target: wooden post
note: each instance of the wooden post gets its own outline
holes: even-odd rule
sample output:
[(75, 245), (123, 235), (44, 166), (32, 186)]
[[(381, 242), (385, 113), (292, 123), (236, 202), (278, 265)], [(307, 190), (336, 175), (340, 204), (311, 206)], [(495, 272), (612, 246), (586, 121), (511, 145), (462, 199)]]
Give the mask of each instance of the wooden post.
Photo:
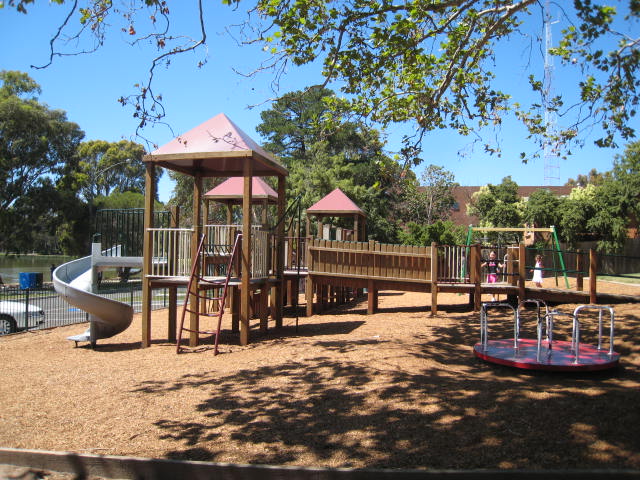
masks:
[[(227, 225), (232, 225), (233, 221), (233, 204), (230, 202), (226, 204), (227, 209), (226, 210), (226, 219)], [(231, 243), (233, 244), (233, 239), (231, 239)]]
[(207, 225), (209, 223), (210, 209), (210, 200), (208, 199), (204, 199), (203, 202), (203, 225)]
[(593, 248), (589, 250), (589, 298), (590, 298), (589, 302), (592, 304), (597, 304), (597, 253)]
[(526, 295), (525, 291), (526, 271), (526, 252), (525, 245), (522, 241), (519, 245), (519, 252), (518, 275), (518, 298), (519, 302), (523, 301)]
[(438, 287), (437, 283), (438, 273), (437, 246), (436, 242), (432, 242), (431, 247), (431, 267), (430, 271), (431, 279), (431, 315), (437, 315), (438, 306), (437, 301)]
[(155, 165), (151, 162), (146, 162), (145, 183), (145, 196), (144, 205), (145, 209), (144, 220), (143, 261), (142, 290), (142, 314), (141, 319), (142, 323), (141, 327), (142, 335), (141, 344), (142, 348), (146, 348), (150, 346), (151, 340), (151, 323), (152, 291), (149, 276), (152, 271), (152, 233), (148, 230), (153, 227), (154, 210), (155, 190)]
[(306, 316), (309, 317), (313, 315), (313, 291), (314, 285), (313, 278), (311, 272), (314, 268), (313, 260), (313, 256), (311, 252), (311, 248), (315, 242), (308, 234), (307, 239), (307, 248), (306, 257), (307, 261), (308, 273), (306, 281), (305, 291), (306, 303)]
[(169, 293), (168, 317), (167, 335), (168, 341), (172, 342), (176, 342), (177, 324), (177, 287), (168, 287)]
[(272, 314), (276, 328), (282, 327), (283, 313), (283, 300), (284, 270), (284, 246), (285, 224), (284, 214), (285, 214), (286, 181), (284, 176), (278, 176), (278, 189), (277, 218), (281, 220), (276, 229), (276, 255), (275, 264), (276, 284), (273, 290), (272, 301), (274, 307)]
[(369, 279), (367, 283), (367, 315), (373, 314), (377, 311), (378, 305), (378, 293), (375, 286), (375, 282), (373, 279)]
[(260, 332), (265, 334), (268, 330), (268, 321), (269, 311), (268, 307), (269, 293), (268, 295), (269, 290), (266, 284), (261, 288), (260, 293), (258, 300), (258, 310), (260, 321)]
[(240, 342), (243, 346), (249, 344), (249, 340), (250, 316), (251, 318), (250, 307), (251, 253), (252, 252), (251, 225), (252, 175), (253, 177), (253, 166), (252, 159), (249, 158), (245, 160), (243, 171), (244, 180), (243, 203), (243, 217), (242, 260), (240, 312)]
[(584, 286), (583, 281), (584, 276), (582, 272), (583, 272), (584, 264), (583, 253), (581, 250), (577, 250), (576, 265), (576, 271), (577, 269), (576, 278), (576, 291), (583, 291)]
[[(191, 246), (192, 257), (191, 260), (192, 264), (197, 261), (197, 251), (200, 238), (202, 231), (202, 175), (198, 170), (194, 177), (193, 208), (193, 232)], [(190, 294), (190, 316), (189, 327), (191, 331), (189, 338), (189, 346), (194, 347), (198, 345), (199, 340), (197, 331), (200, 329), (199, 324), (199, 317), (198, 313), (200, 308), (198, 296), (198, 282), (193, 282)], [(196, 274), (200, 272), (196, 268)]]
[[(167, 337), (169, 341), (176, 341), (177, 325), (177, 287), (169, 287), (169, 294), (168, 318), (167, 333)], [(170, 210), (170, 221), (169, 228), (179, 228), (179, 218), (180, 210), (179, 206), (172, 206)], [(170, 252), (168, 261), (172, 263), (177, 260), (177, 247), (174, 246), (173, 251)], [(174, 271), (171, 267), (170, 272)]]
[(230, 287), (230, 305), (232, 325), (232, 332), (239, 332), (240, 316), (239, 308), (240, 306), (240, 294), (238, 286), (236, 285)]

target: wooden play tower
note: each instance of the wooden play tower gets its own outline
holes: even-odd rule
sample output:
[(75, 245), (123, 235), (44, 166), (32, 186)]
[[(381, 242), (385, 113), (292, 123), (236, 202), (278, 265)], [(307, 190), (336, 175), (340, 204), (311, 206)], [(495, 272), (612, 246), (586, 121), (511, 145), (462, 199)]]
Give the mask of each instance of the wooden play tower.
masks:
[[(277, 216), (284, 215), (285, 183), (288, 172), (273, 156), (264, 150), (244, 132), (223, 114), (219, 114), (144, 157), (146, 167), (142, 326), (142, 348), (151, 345), (151, 305), (153, 290), (157, 288), (168, 288), (170, 297), (168, 332), (169, 341), (176, 337), (176, 310), (177, 288), (188, 285), (190, 266), (194, 263), (199, 240), (211, 231), (203, 215), (203, 177), (242, 177), (242, 198), (234, 200), (242, 205), (242, 224), (239, 228), (243, 234), (241, 257), (241, 275), (234, 287), (238, 293), (238, 302), (234, 302), (232, 314), (238, 316), (240, 327), (240, 343), (245, 346), (249, 341), (249, 325), (251, 313), (251, 291), (261, 290), (264, 296), (269, 289), (272, 294), (272, 316), (278, 327), (282, 321), (282, 289), (284, 223), (276, 229), (274, 240), (275, 254), (267, 266), (255, 253), (259, 249), (269, 251), (270, 237), (252, 225), (251, 207), (253, 198), (254, 177), (277, 177)], [(158, 166), (194, 177), (192, 225), (187, 228), (153, 228), (156, 171)], [(190, 330), (198, 331), (198, 315), (190, 315)], [(198, 335), (192, 334), (189, 339), (189, 346), (197, 346)]]

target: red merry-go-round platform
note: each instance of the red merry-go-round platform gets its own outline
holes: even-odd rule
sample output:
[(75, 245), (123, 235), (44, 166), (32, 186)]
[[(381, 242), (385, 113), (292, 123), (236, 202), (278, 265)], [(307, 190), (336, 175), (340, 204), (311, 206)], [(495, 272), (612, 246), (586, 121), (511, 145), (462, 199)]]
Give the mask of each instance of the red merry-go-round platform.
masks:
[[(523, 369), (533, 370), (570, 372), (607, 370), (615, 367), (619, 364), (620, 355), (614, 351), (614, 312), (612, 307), (597, 305), (579, 305), (571, 314), (549, 309), (544, 301), (537, 299), (525, 299), (515, 306), (508, 303), (490, 302), (482, 304), (480, 315), (480, 341), (474, 347), (475, 356), (487, 362)], [(502, 311), (503, 317), (505, 312), (513, 314), (514, 326), (513, 338), (490, 339), (489, 325), (495, 323), (489, 312), (493, 311)], [(581, 329), (584, 325), (580, 318), (581, 313), (590, 311), (597, 314), (597, 346), (581, 342)], [(520, 337), (522, 314), (526, 308), (532, 309), (537, 321), (537, 339), (525, 338)], [(558, 341), (553, 339), (553, 331), (556, 318), (567, 318), (571, 320), (571, 341)], [(604, 317), (608, 312), (610, 320), (608, 330), (609, 341), (607, 349), (604, 345)]]
[(488, 362), (523, 369), (549, 371), (594, 371), (610, 369), (618, 366), (620, 355), (614, 351), (611, 355), (607, 350), (599, 350), (594, 346), (586, 344), (581, 344), (579, 358), (576, 363), (575, 354), (570, 341), (553, 341), (552, 349), (548, 350), (546, 342), (542, 345), (542, 352), (538, 359), (537, 339), (520, 339), (516, 350), (513, 339), (489, 340), (485, 348), (480, 342), (474, 346), (474, 354), (479, 358)]

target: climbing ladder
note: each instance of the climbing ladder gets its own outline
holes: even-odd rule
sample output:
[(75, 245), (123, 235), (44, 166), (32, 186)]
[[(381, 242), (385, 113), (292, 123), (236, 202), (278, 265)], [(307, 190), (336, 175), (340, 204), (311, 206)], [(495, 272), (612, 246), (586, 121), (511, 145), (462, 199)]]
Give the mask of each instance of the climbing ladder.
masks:
[[(233, 264), (241, 243), (242, 234), (237, 234), (226, 267), (226, 277), (206, 277), (205, 246), (205, 234), (201, 238), (195, 259), (192, 265), (191, 272), (183, 307), (180, 325), (177, 338), (176, 353), (181, 353), (182, 347), (181, 343), (183, 331), (192, 332), (204, 335), (214, 335), (214, 355), (218, 355), (218, 345), (222, 319), (226, 302), (230, 280), (233, 270)], [(217, 324), (215, 330), (196, 330), (184, 327), (187, 312), (195, 314), (197, 318), (196, 324), (200, 326), (200, 316), (211, 317), (217, 317)], [(218, 292), (222, 291), (221, 295), (212, 294), (211, 292)]]

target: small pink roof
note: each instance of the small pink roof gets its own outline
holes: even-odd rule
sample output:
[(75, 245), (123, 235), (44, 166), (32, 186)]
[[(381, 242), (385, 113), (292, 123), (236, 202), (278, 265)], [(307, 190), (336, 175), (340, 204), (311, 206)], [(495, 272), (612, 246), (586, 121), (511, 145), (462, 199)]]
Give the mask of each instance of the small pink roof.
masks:
[(336, 189), (317, 202), (317, 203), (307, 209), (308, 214), (318, 215), (319, 214), (338, 216), (343, 215), (350, 215), (354, 214), (363, 216), (367, 216), (357, 205), (338, 188)]
[(288, 175), (287, 170), (277, 162), (274, 156), (267, 152), (261, 147), (248, 135), (236, 125), (225, 115), (225, 114), (221, 113), (167, 143), (143, 158), (144, 162), (152, 162), (162, 167), (192, 175), (198, 172), (206, 177), (219, 176), (225, 177), (242, 176), (244, 164), (248, 161), (253, 162), (253, 175), (261, 176)]
[[(244, 191), (244, 177), (231, 177), (218, 185), (208, 192), (204, 194), (204, 198), (225, 203), (242, 203)], [(270, 203), (277, 203), (278, 197), (277, 193), (260, 177), (252, 177), (252, 200), (256, 203), (266, 200)]]

